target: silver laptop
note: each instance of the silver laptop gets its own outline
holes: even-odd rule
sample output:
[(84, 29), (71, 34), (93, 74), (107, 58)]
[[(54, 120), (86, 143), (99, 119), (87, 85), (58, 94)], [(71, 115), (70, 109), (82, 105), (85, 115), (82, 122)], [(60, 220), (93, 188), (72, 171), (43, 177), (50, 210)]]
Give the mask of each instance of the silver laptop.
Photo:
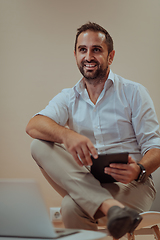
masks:
[(12, 180), (6, 179), (0, 181), (0, 238), (4, 237), (7, 238), (13, 237), (14, 238), (35, 238), (56, 239), (67, 236), (71, 234), (76, 234), (80, 231), (76, 230), (64, 229), (60, 229), (56, 232), (52, 224), (49, 219), (48, 213), (44, 202), (41, 193), (40, 189), (37, 183), (33, 180), (20, 180), (16, 179)]

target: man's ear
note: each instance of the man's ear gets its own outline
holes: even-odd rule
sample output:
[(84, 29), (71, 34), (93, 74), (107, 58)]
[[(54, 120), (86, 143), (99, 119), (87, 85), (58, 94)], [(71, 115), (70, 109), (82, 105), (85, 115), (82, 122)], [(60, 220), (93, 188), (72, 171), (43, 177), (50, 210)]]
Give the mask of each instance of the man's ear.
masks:
[(111, 65), (113, 61), (115, 54), (115, 50), (113, 50), (109, 53), (108, 60), (108, 64)]

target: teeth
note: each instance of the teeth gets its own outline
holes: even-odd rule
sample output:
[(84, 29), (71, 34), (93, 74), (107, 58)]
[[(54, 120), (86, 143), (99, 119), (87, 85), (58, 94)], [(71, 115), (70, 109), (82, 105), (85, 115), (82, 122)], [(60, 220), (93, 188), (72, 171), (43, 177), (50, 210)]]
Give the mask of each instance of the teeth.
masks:
[(95, 67), (97, 65), (84, 65), (87, 67)]

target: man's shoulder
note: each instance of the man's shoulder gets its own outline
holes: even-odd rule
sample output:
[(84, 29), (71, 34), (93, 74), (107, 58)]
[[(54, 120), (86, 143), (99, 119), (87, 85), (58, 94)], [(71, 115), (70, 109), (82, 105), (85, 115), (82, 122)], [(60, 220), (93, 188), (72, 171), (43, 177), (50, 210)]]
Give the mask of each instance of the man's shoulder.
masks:
[(56, 97), (60, 99), (66, 99), (64, 100), (68, 102), (72, 99), (75, 99), (76, 95), (76, 93), (74, 89), (74, 87), (70, 88), (65, 88), (61, 90), (61, 91)]
[(78, 94), (82, 94), (81, 93), (85, 88), (84, 83), (82, 79), (82, 78), (71, 88), (66, 88), (62, 90), (62, 93), (68, 95), (70, 97), (76, 97), (80, 95)]
[(134, 86), (142, 85), (139, 83), (134, 81), (123, 77), (117, 74), (114, 74), (114, 78), (116, 82), (118, 82), (122, 84), (129, 85), (136, 85)]
[(116, 86), (121, 87), (129, 89), (131, 88), (132, 90), (134, 89), (138, 90), (139, 89), (146, 89), (141, 83), (137, 82), (134, 81), (123, 77), (117, 74), (114, 74), (114, 79), (115, 85), (118, 85)]
[(128, 101), (131, 102), (136, 99), (140, 101), (147, 101), (145, 100), (150, 98), (150, 97), (148, 89), (140, 83), (136, 82), (133, 81), (120, 76), (121, 75), (114, 74), (114, 80), (115, 92), (116, 92), (121, 96), (125, 96)]
[(65, 94), (66, 95), (72, 95), (74, 92), (74, 88), (66, 88), (62, 89), (61, 93)]
[(74, 88), (75, 86), (71, 87), (66, 88), (68, 87), (61, 89), (62, 90), (58, 93), (60, 94), (66, 95), (70, 96), (68, 95), (73, 95), (75, 91), (74, 92)]

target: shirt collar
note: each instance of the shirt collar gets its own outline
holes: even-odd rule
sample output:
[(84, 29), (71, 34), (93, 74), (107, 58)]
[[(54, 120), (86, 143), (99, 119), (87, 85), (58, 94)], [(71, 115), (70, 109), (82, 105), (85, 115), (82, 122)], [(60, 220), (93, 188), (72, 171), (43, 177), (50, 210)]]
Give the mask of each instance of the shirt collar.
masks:
[[(82, 79), (84, 78), (82, 77), (73, 88), (76, 93), (81, 94), (86, 89), (85, 86), (85, 85)], [(104, 88), (106, 91), (113, 83), (114, 85), (114, 73), (110, 70), (108, 77), (105, 83)]]

